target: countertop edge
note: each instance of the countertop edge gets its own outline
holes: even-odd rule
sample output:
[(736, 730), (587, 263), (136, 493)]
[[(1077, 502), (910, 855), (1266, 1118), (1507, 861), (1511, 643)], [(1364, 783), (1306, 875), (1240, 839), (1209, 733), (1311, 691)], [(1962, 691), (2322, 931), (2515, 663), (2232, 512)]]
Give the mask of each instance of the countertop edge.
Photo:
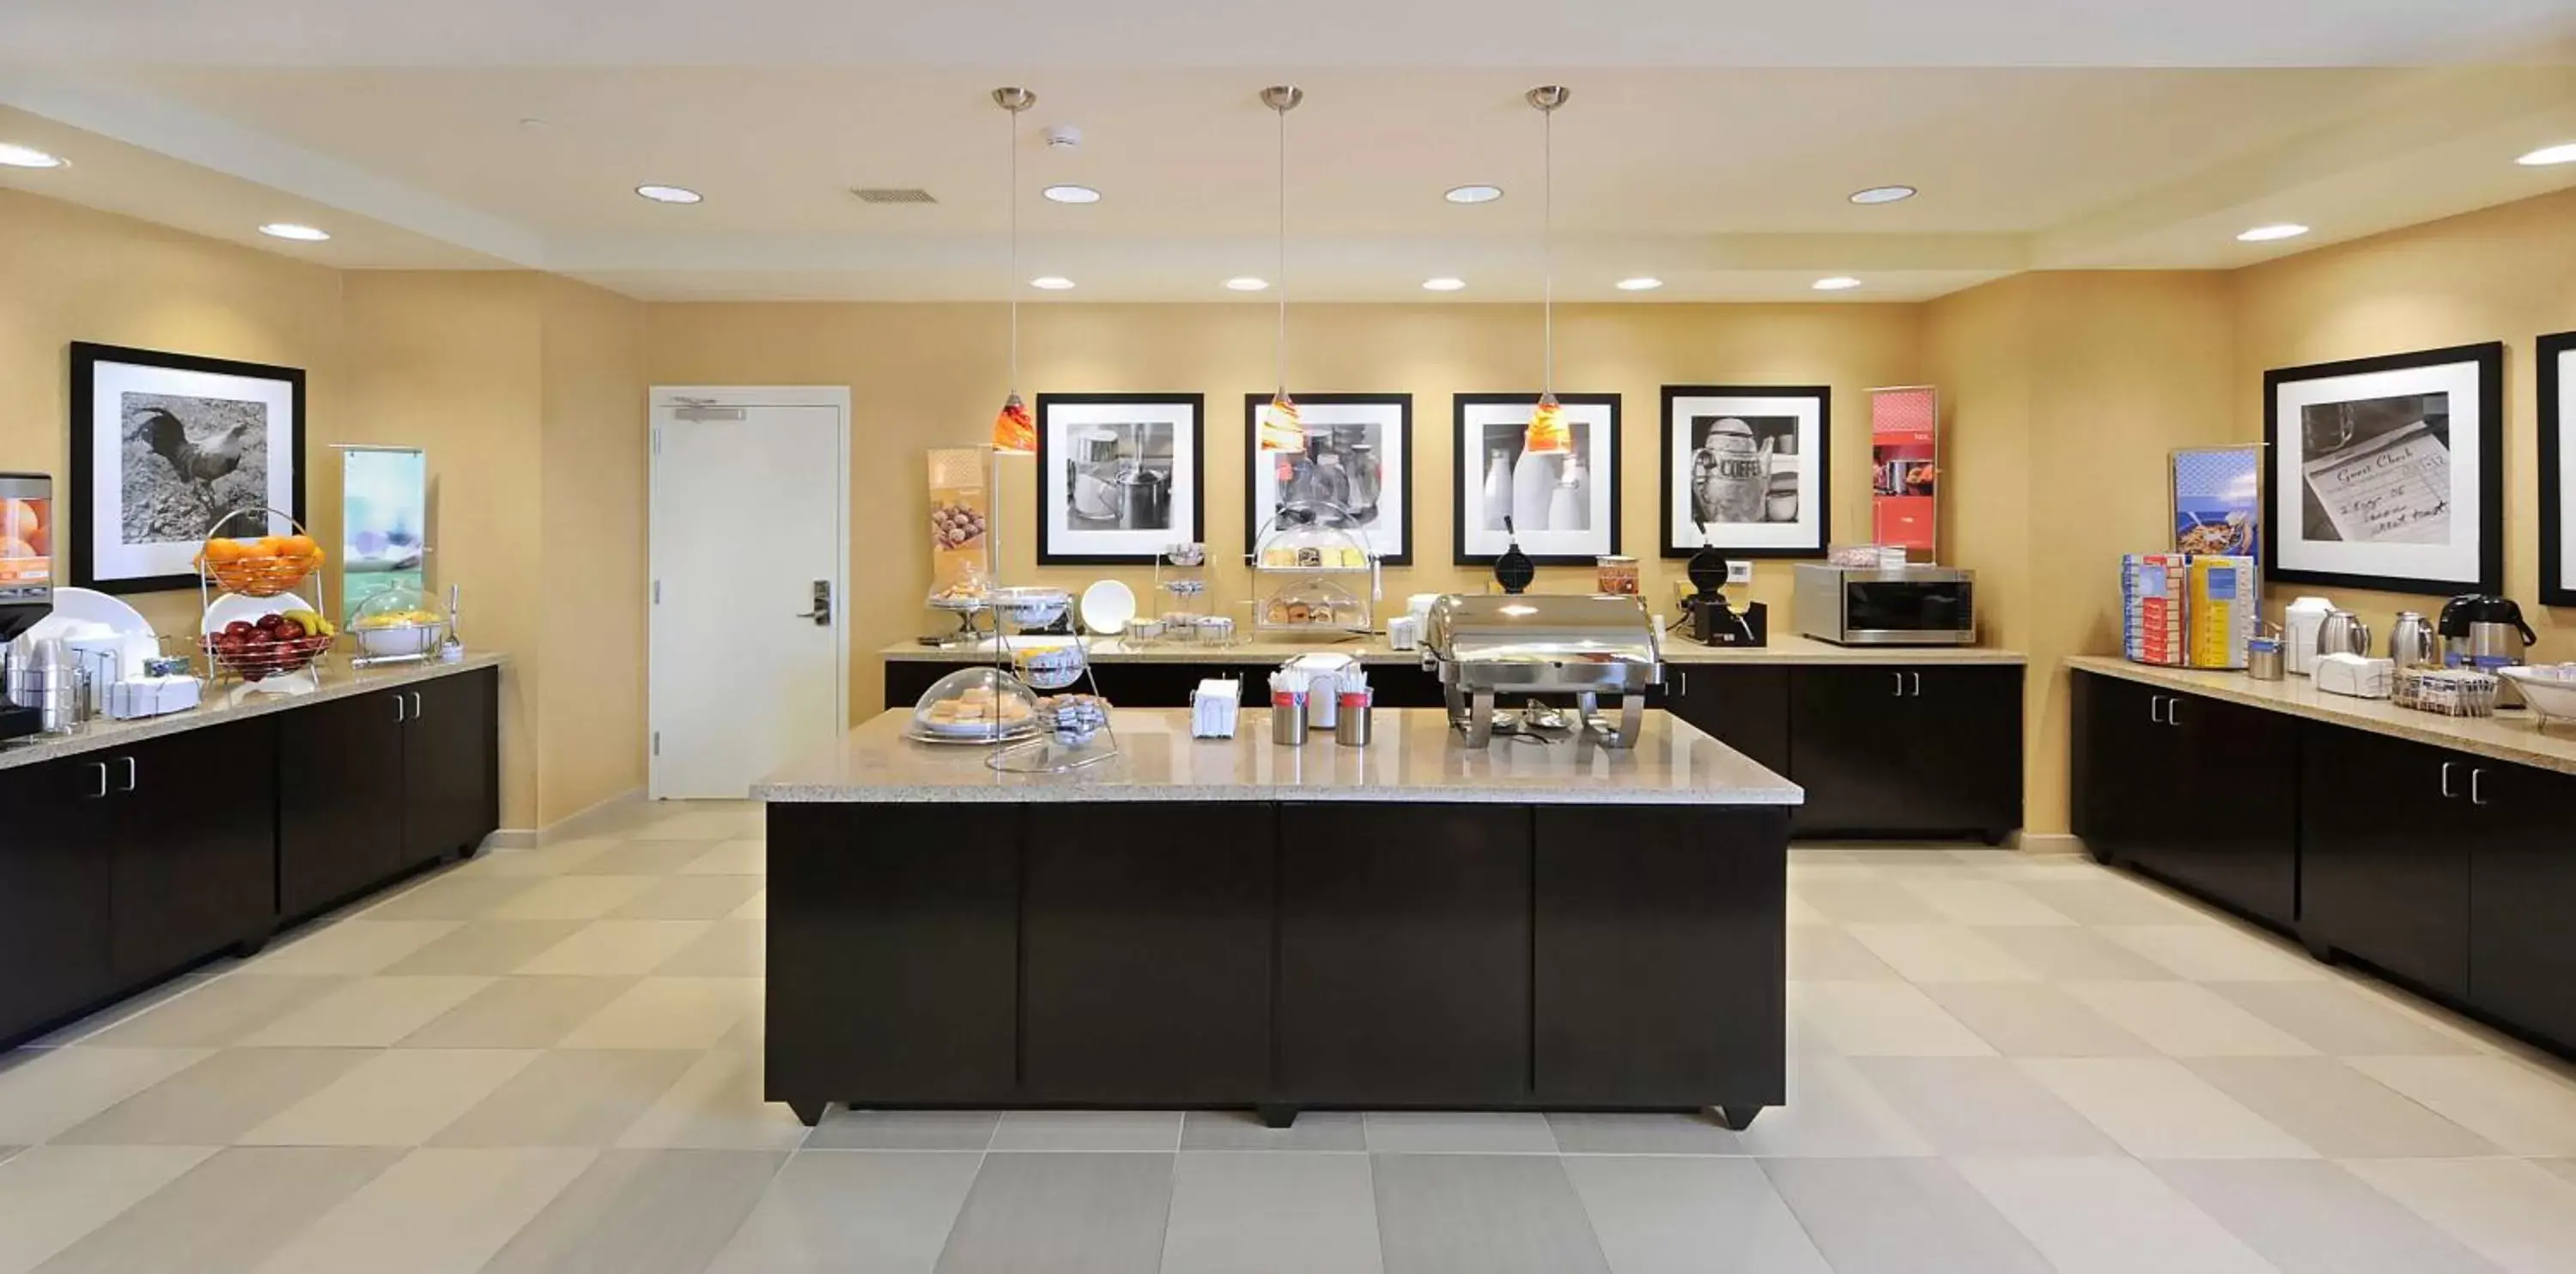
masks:
[[(1707, 647), (1681, 639), (1668, 639), (1661, 653), (1667, 666), (1741, 665), (1746, 666), (1882, 666), (1892, 664), (1935, 666), (2027, 666), (2028, 658), (2022, 652), (1983, 646), (1871, 646), (1839, 647), (1799, 637), (1797, 644), (1746, 648)], [(1134, 650), (1096, 644), (1116, 640), (1094, 638), (1090, 658), (1100, 664), (1236, 665), (1278, 662), (1302, 654), (1346, 654), (1366, 666), (1419, 666), (1418, 652), (1394, 650), (1377, 643), (1245, 644), (1229, 647), (1174, 646)], [(991, 653), (896, 643), (875, 653), (889, 663), (968, 663), (988, 661)]]
[[(2281, 683), (2254, 683), (2239, 671), (2143, 666), (2115, 656), (2083, 655), (2065, 658), (2069, 670), (2095, 673), (2297, 717), (2564, 774), (2576, 774), (2576, 738), (2551, 737), (2549, 742), (2568, 744), (2570, 755), (2538, 750), (2516, 740), (2491, 738), (2462, 732), (2453, 721), (2510, 724), (2516, 716), (2457, 719), (2395, 707), (2390, 701), (2332, 696), (2309, 688), (2309, 698), (2287, 699), (2251, 687), (2308, 681), (2297, 677)], [(2364, 705), (2401, 716), (2391, 719)], [(2522, 714), (2520, 719), (2537, 723), (2538, 718)]]
[(248, 693), (239, 702), (213, 707), (203, 704), (188, 711), (126, 721), (100, 716), (74, 735), (37, 735), (0, 746), (0, 771), (66, 759), (179, 734), (248, 720), (365, 694), (508, 665), (506, 654), (473, 654), (456, 663), (428, 663), (359, 670), (340, 665), (325, 670), (329, 674), (314, 691), (302, 694)]
[(1804, 804), (1803, 788), (1715, 789), (1676, 789), (1650, 792), (1585, 789), (1456, 788), (1438, 789), (1400, 787), (1309, 790), (1251, 785), (1088, 788), (1078, 786), (995, 785), (990, 787), (866, 787), (801, 784), (755, 784), (750, 791), (751, 800), (780, 804), (1023, 804), (1048, 803), (1153, 804), (1348, 804), (1632, 805), (1755, 808), (1796, 807)]

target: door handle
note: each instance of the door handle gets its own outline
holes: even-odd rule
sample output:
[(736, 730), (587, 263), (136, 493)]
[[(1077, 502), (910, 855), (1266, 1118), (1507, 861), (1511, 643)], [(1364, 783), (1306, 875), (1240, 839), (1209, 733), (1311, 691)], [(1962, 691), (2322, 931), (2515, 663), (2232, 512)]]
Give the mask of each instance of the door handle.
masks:
[(397, 714), (396, 719), (398, 724), (408, 720), (407, 704), (404, 695), (400, 692), (396, 692), (392, 697), (397, 707)]
[(1688, 693), (1687, 686), (1687, 670), (1677, 668), (1675, 671), (1677, 683), (1676, 690), (1678, 694), (1686, 697)]
[(2179, 725), (2178, 716), (2179, 696), (2166, 696), (2167, 700), (2164, 724), (2171, 728)]
[(423, 719), (425, 715), (421, 692), (413, 691), (410, 696), (411, 702), (411, 716), (413, 720)]
[(1904, 672), (1896, 670), (1891, 670), (1891, 675), (1895, 683), (1894, 697), (1904, 697), (1906, 693), (1906, 685)]
[(1913, 697), (1921, 697), (1921, 677), (1919, 671), (1910, 672), (1911, 686), (1910, 692)]
[(124, 785), (118, 790), (128, 794), (136, 791), (139, 785), (139, 768), (134, 757), (129, 755), (119, 758), (124, 764), (126, 773)]
[(84, 799), (102, 799), (109, 793), (108, 765), (102, 761), (88, 763), (96, 769), (97, 790), (84, 795)]
[(2482, 767), (2472, 769), (2470, 792), (2470, 800), (2473, 805), (2482, 806), (2486, 805), (2482, 795), (2482, 780), (2484, 771)]
[(2150, 724), (2163, 724), (2162, 720), (2158, 713), (2158, 706), (2166, 697), (2162, 695), (2151, 695), (2150, 702)]
[(2455, 762), (2446, 761), (2441, 764), (2440, 787), (2440, 794), (2445, 798), (2453, 798), (2457, 795), (2452, 788), (2451, 777)]
[(829, 626), (832, 618), (831, 584), (830, 580), (814, 580), (812, 587), (812, 603), (809, 611), (793, 617), (812, 621), (817, 626)]

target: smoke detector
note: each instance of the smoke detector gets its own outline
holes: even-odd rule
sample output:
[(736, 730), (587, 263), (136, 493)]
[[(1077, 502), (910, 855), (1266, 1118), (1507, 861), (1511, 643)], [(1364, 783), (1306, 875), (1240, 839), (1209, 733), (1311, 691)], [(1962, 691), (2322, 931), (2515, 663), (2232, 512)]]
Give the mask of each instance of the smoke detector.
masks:
[(1049, 126), (1043, 134), (1046, 145), (1052, 150), (1069, 150), (1078, 149), (1082, 142), (1082, 132), (1078, 127), (1066, 125)]

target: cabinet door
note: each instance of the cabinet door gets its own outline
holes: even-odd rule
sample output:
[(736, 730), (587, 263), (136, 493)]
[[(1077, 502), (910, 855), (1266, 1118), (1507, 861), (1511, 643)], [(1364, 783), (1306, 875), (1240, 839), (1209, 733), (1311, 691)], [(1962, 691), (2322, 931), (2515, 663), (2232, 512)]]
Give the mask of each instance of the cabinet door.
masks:
[(112, 964), (120, 981), (128, 985), (163, 975), (238, 944), (263, 941), (276, 922), (276, 716), (185, 732), (108, 753), (115, 840), (112, 892)]
[(2301, 743), (2300, 927), (2310, 945), (2331, 947), (2431, 993), (2459, 998), (2467, 991), (2470, 849), (2474, 821), (2468, 795), (2473, 765), (2458, 754), (2357, 730), (2303, 721)]
[(2099, 861), (2119, 863), (2132, 862), (2149, 833), (2159, 776), (2167, 774), (2174, 739), (2161, 724), (2164, 694), (2142, 684), (2115, 677), (2077, 672), (2072, 678), (2071, 783), (2073, 829)]
[(1789, 777), (1791, 771), (1790, 743), (1789, 670), (1782, 666), (1666, 665), (1664, 689), (1667, 710), (1776, 773)]
[(106, 762), (83, 757), (0, 771), (0, 816), (7, 819), (6, 835), (0, 835), (0, 1049), (7, 1046), (115, 991), (109, 959), (111, 855)]
[(1908, 762), (1905, 771), (1912, 808), (1907, 826), (1927, 832), (1976, 833), (1993, 844), (2022, 824), (2022, 667), (1937, 666), (1905, 670), (1909, 693), (1903, 701)]
[(405, 692), (384, 690), (285, 713), (279, 722), (279, 906), (283, 916), (301, 918), (393, 877), (404, 867), (404, 724), (409, 712)]
[(1797, 833), (1875, 834), (1927, 830), (1917, 782), (1911, 773), (1915, 749), (1911, 738), (1910, 685), (1904, 672), (1886, 667), (1797, 667), (1791, 672), (1790, 776), (1806, 790), (1806, 801), (1792, 820)]
[(2481, 759), (2470, 762), (2473, 806), (2481, 825), (2471, 845), (2468, 1002), (2484, 1013), (2565, 1050), (2576, 1050), (2576, 918), (2576, 853), (2569, 852), (2562, 814), (2576, 799), (2576, 779)]
[(419, 683), (408, 690), (412, 710), (402, 728), (405, 805), (403, 858), (407, 866), (472, 852), (498, 824), (497, 729), (497, 671), (483, 670)]
[(2296, 924), (2298, 907), (2297, 720), (2285, 714), (2188, 695), (2177, 695), (2164, 708), (2165, 759), (2180, 782), (2155, 799), (2137, 858), (2182, 886), (2229, 907), (2285, 928)]

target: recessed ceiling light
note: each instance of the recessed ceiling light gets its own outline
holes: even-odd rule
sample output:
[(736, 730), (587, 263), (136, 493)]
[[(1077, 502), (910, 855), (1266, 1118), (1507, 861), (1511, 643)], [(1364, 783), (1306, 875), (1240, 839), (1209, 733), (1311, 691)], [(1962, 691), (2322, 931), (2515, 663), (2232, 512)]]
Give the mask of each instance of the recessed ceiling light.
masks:
[(1425, 281), (1422, 285), (1425, 290), (1444, 292), (1462, 290), (1466, 283), (1461, 279), (1453, 277), (1435, 277)]
[(269, 223), (259, 227), (260, 233), (277, 238), (303, 242), (321, 242), (331, 238), (329, 233), (318, 228), (294, 223)]
[(1059, 276), (1042, 276), (1030, 280), (1030, 286), (1044, 290), (1064, 290), (1073, 288), (1075, 284), (1072, 280)]
[(1834, 276), (1817, 280), (1812, 286), (1813, 290), (1836, 291), (1853, 289), (1861, 286), (1861, 279), (1849, 276)]
[(1902, 184), (1872, 187), (1855, 192), (1849, 196), (1849, 201), (1855, 204), (1868, 205), (1892, 203), (1913, 197), (1918, 193), (1916, 188)]
[(1664, 285), (1660, 279), (1646, 276), (1638, 276), (1619, 280), (1615, 286), (1621, 291), (1643, 291), (1657, 289)]
[(1042, 191), (1042, 196), (1050, 201), (1067, 204), (1088, 204), (1098, 202), (1102, 196), (1097, 190), (1086, 186), (1067, 184), (1046, 186)]
[(691, 189), (669, 185), (647, 184), (635, 187), (635, 193), (649, 200), (671, 204), (695, 204), (702, 201), (702, 195)]
[(1504, 191), (1498, 186), (1487, 184), (1470, 184), (1452, 188), (1446, 191), (1444, 197), (1449, 202), (1461, 204), (1477, 204), (1494, 201), (1502, 197)]
[(2524, 166), (2546, 166), (2576, 162), (2576, 141), (2541, 148), (2520, 156), (2516, 162)]
[(0, 143), (0, 166), (34, 169), (48, 169), (66, 166), (66, 161), (47, 152), (21, 145), (9, 143)]
[(2274, 223), (2255, 227), (2242, 232), (2236, 236), (2241, 242), (2268, 242), (2298, 237), (2309, 232), (2309, 226), (2293, 223)]
[(1228, 289), (1243, 292), (1254, 292), (1264, 290), (1269, 286), (1267, 281), (1256, 277), (1244, 276), (1228, 279), (1225, 284)]

